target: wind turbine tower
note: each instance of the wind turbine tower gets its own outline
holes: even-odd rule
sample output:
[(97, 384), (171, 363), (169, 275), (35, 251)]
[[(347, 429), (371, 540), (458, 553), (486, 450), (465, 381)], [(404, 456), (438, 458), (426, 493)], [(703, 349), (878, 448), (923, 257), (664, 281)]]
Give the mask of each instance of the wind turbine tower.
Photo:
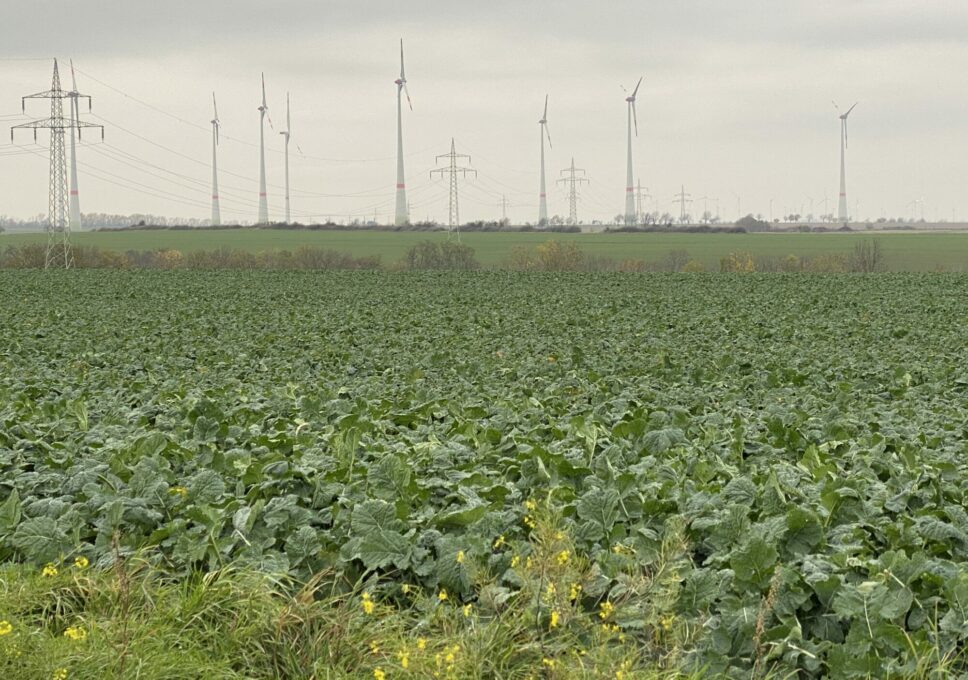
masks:
[(409, 107), (412, 112), (412, 104), (406, 84), (404, 65), (403, 41), (401, 37), (400, 44), (400, 77), (394, 82), (397, 86), (397, 170), (396, 189), (395, 226), (403, 226), (409, 224), (409, 212), (406, 194), (403, 153), (402, 124), (402, 95), (406, 95)]
[(630, 225), (634, 224), (636, 219), (635, 210), (635, 202), (633, 182), (632, 143), (632, 132), (633, 120), (635, 125), (635, 133), (637, 137), (637, 118), (635, 108), (635, 104), (637, 92), (642, 81), (641, 76), (632, 94), (626, 97), (626, 101), (628, 105), (628, 122), (627, 174), (625, 208), (625, 224)]
[(544, 140), (547, 135), (549, 149), (552, 147), (550, 136), (547, 125), (547, 117), (548, 95), (546, 94), (544, 109), (542, 117), (539, 121), (539, 133), (541, 137), (540, 176), (539, 211), (538, 226), (546, 226), (548, 222), (546, 191), (545, 160)]
[(287, 91), (286, 127), (285, 131), (279, 133), (284, 136), (285, 142), (285, 223), (290, 225), (290, 196), (289, 173), (289, 145), (291, 134), (290, 103), (290, 97)]
[[(840, 192), (839, 197), (838, 220), (846, 225), (849, 220), (846, 190), (845, 155), (847, 144), (847, 121), (848, 117), (857, 104), (856, 102), (844, 113), (839, 116), (841, 123), (841, 142), (840, 175)], [(834, 106), (840, 111), (835, 101)]]
[(221, 222), (220, 217), (220, 204), (218, 184), (217, 159), (217, 147), (219, 143), (219, 132), (220, 124), (217, 112), (217, 104), (214, 91), (213, 94), (213, 105), (214, 117), (211, 121), (212, 129), (212, 206), (211, 226), (220, 226)]
[[(268, 214), (266, 180), (265, 156), (264, 135), (264, 122), (268, 113), (268, 107), (266, 101), (264, 78), (264, 72), (262, 75), (262, 104), (258, 109), (260, 113), (260, 174), (259, 201), (258, 224), (267, 225), (269, 221)], [(271, 117), (269, 120), (271, 127)]]
[(69, 225), (72, 230), (77, 230), (81, 228), (81, 216), (79, 202), (79, 192), (77, 174), (76, 143), (76, 137), (80, 135), (79, 116), (79, 98), (88, 98), (89, 111), (91, 107), (91, 97), (80, 94), (77, 89), (76, 80), (73, 63), (71, 59), (72, 90), (69, 94), (70, 99), (71, 139), (70, 174), (69, 207)]

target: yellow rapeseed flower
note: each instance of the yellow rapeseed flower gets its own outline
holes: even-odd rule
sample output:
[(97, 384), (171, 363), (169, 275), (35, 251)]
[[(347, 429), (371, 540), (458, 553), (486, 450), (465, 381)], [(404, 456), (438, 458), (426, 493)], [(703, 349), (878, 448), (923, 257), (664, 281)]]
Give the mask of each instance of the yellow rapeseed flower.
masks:
[(456, 555), (456, 560), (458, 564), (460, 564), (464, 563), (465, 559), (465, 554), (463, 550), (459, 550)]
[(554, 669), (556, 666), (556, 660), (545, 657), (542, 660), (542, 665), (550, 669)]
[(375, 604), (372, 600), (370, 595), (368, 592), (364, 592), (362, 596), (361, 606), (366, 615), (370, 615), (374, 613)]
[(407, 669), (409, 666), (409, 653), (405, 650), (400, 650), (397, 655), (400, 664), (403, 669)]
[(53, 672), (52, 676), (52, 680), (67, 680), (68, 676), (68, 672), (66, 668), (58, 668)]
[(549, 582), (546, 587), (546, 597), (550, 599), (554, 597), (556, 593), (556, 587), (553, 582)]
[(444, 602), (448, 599), (448, 595), (445, 589), (441, 589), (438, 594), (438, 599), (440, 602)]
[(472, 609), (472, 604), (468, 603), (469, 604), (465, 604), (462, 608), (463, 615), (466, 619), (470, 616)]
[(570, 558), (570, 554), (568, 550), (563, 550), (559, 552), (556, 558), (558, 564), (562, 566), (566, 565)]
[(73, 641), (83, 641), (87, 635), (86, 630), (82, 627), (70, 626), (64, 632), (64, 636)]
[(549, 628), (556, 628), (559, 624), (559, 614), (557, 610), (552, 610), (550, 617)]
[(405, 594), (409, 594), (411, 591), (411, 587), (410, 585), (405, 583), (401, 587), (402, 592)]
[(89, 560), (84, 556), (77, 556), (74, 560), (74, 567), (81, 570), (86, 569), (89, 565)]
[(371, 641), (369, 645), (370, 650), (372, 654), (376, 654), (379, 652), (380, 648), (377, 642), (375, 641)]
[(183, 486), (176, 486), (169, 488), (168, 492), (173, 495), (179, 495), (183, 497), (187, 496), (188, 492), (187, 488)]
[(536, 503), (533, 500), (529, 499), (524, 502), (525, 508), (530, 512), (534, 512), (537, 507)]
[(526, 526), (531, 529), (535, 528), (536, 524), (535, 520), (529, 515), (525, 515), (522, 521)]
[(569, 592), (569, 600), (573, 602), (579, 598), (582, 589), (581, 585), (577, 583), (573, 583), (570, 587)]
[(511, 563), (510, 564), (511, 568), (515, 568), (519, 565), (520, 561), (520, 556), (516, 555), (513, 555), (511, 559)]
[(373, 672), (374, 680), (385, 680), (386, 674), (382, 669), (376, 668)]
[(426, 647), (427, 641), (426, 639), (421, 637), (422, 638), (418, 638), (417, 643), (417, 649), (420, 650), (424, 650)]
[(614, 605), (609, 601), (605, 601), (600, 604), (599, 616), (602, 620), (606, 620), (611, 616), (614, 611)]
[(0, 622), (0, 636), (4, 636), (9, 634), (13, 631), (13, 627), (11, 623), (5, 619)]
[(496, 539), (493, 545), (494, 549), (498, 549), (505, 545), (506, 540), (503, 534)]
[(46, 577), (52, 577), (58, 575), (58, 570), (56, 566), (52, 563), (48, 563), (42, 570), (42, 575)]

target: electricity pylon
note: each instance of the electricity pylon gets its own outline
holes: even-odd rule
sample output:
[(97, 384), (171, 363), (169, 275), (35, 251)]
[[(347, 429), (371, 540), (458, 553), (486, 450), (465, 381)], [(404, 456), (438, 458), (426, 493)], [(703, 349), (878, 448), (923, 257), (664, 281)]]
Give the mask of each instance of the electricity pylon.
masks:
[(640, 181), (637, 181), (637, 187), (635, 192), (636, 204), (636, 215), (637, 223), (641, 224), (645, 222), (642, 207), (643, 198), (652, 198), (648, 191), (648, 187), (647, 186), (643, 192)]
[(680, 223), (684, 224), (687, 218), (686, 207), (686, 203), (692, 203), (691, 194), (684, 191), (684, 185), (683, 185), (680, 192), (674, 195), (674, 197), (680, 205)]
[(585, 174), (585, 170), (575, 167), (573, 158), (572, 158), (570, 167), (560, 171), (560, 174), (568, 173), (568, 176), (556, 181), (560, 183), (564, 183), (568, 188), (569, 196), (569, 224), (578, 225), (577, 214), (577, 204), (578, 198), (577, 187), (582, 183), (589, 183), (589, 180), (583, 177), (577, 177), (575, 173), (580, 173)]
[(35, 143), (38, 129), (49, 129), (51, 134), (49, 159), (50, 163), (48, 220), (46, 230), (48, 236), (45, 257), (45, 269), (52, 267), (72, 268), (74, 262), (70, 239), (70, 204), (65, 140), (66, 130), (77, 130), (79, 137), (82, 128), (100, 128), (103, 140), (104, 126), (79, 121), (74, 116), (65, 119), (63, 115), (63, 99), (70, 99), (71, 107), (79, 95), (73, 91), (64, 91), (61, 87), (58, 66), (55, 58), (53, 70), (52, 84), (49, 90), (22, 97), (22, 109), (25, 113), (25, 99), (51, 99), (50, 117), (25, 123), (11, 127), (11, 142), (17, 129), (32, 129)]
[(445, 173), (450, 175), (449, 184), (450, 188), (449, 195), (449, 209), (448, 226), (451, 231), (456, 230), (458, 241), (460, 240), (458, 190), (457, 177), (459, 173), (466, 177), (468, 172), (472, 172), (477, 177), (477, 171), (471, 168), (462, 167), (457, 165), (457, 158), (465, 158), (470, 162), (470, 155), (456, 153), (454, 139), (452, 138), (451, 151), (447, 154), (435, 156), (438, 163), (441, 158), (447, 158), (449, 162), (447, 167), (435, 169), (430, 172), (431, 177), (436, 173), (440, 173), (442, 179)]

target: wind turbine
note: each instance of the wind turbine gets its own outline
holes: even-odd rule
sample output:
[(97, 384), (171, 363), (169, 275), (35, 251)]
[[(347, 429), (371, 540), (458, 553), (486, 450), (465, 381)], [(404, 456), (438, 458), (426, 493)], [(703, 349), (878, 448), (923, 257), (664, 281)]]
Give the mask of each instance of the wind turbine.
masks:
[(220, 204), (218, 184), (217, 161), (217, 147), (219, 143), (219, 133), (220, 123), (217, 112), (217, 104), (214, 91), (213, 94), (213, 105), (214, 117), (211, 121), (212, 129), (212, 211), (211, 223), (213, 227), (221, 225), (220, 216)]
[(406, 197), (403, 152), (402, 127), (402, 95), (405, 94), (411, 111), (412, 105), (406, 83), (404, 64), (403, 42), (401, 37), (400, 44), (400, 77), (394, 82), (397, 86), (397, 171), (395, 217), (395, 225), (402, 226), (409, 224), (409, 212)]
[[(258, 224), (268, 224), (269, 220), (268, 215), (266, 181), (264, 134), (264, 121), (268, 113), (268, 107), (266, 101), (264, 78), (264, 72), (262, 75), (262, 104), (258, 109), (260, 113), (260, 176)], [(269, 121), (270, 127), (272, 126), (270, 117)]]
[(547, 117), (548, 95), (546, 94), (543, 116), (539, 121), (539, 132), (541, 139), (541, 154), (539, 206), (539, 211), (538, 226), (545, 226), (548, 222), (546, 192), (545, 167), (545, 159), (544, 140), (547, 135), (549, 149), (552, 147), (550, 136), (547, 125)]
[(635, 222), (635, 207), (633, 181), (632, 152), (632, 132), (633, 120), (635, 125), (635, 133), (637, 137), (637, 118), (635, 108), (635, 104), (637, 92), (642, 81), (642, 76), (631, 94), (625, 98), (628, 105), (628, 139), (627, 162), (627, 175), (625, 209), (625, 224), (630, 225)]
[(287, 91), (286, 127), (285, 131), (279, 133), (284, 136), (285, 142), (285, 223), (290, 224), (290, 199), (289, 176), (289, 145), (291, 134), (290, 103), (290, 96)]
[(72, 89), (70, 93), (71, 145), (70, 181), (69, 196), (69, 226), (71, 230), (78, 230), (81, 226), (77, 172), (76, 145), (76, 133), (78, 129), (79, 111), (78, 100), (80, 96), (77, 89), (75, 74), (72, 59), (70, 61), (72, 80)]
[[(846, 225), (849, 219), (846, 192), (845, 153), (847, 146), (847, 121), (848, 117), (857, 104), (856, 102), (844, 113), (839, 116), (841, 123), (841, 153), (840, 176), (840, 190), (839, 199), (838, 220)], [(836, 103), (837, 102), (833, 102), (836, 109), (840, 110)]]

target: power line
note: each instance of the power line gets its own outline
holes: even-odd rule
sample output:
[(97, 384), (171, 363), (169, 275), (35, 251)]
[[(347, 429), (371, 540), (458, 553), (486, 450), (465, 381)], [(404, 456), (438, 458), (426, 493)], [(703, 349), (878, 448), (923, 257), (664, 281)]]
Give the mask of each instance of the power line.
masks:
[(454, 140), (452, 137), (451, 149), (448, 154), (439, 155), (435, 158), (438, 162), (442, 158), (447, 158), (449, 162), (448, 167), (436, 169), (430, 172), (431, 177), (436, 173), (440, 173), (442, 179), (445, 173), (450, 175), (449, 181), (450, 191), (449, 202), (448, 225), (451, 230), (457, 229), (457, 236), (459, 242), (459, 223), (458, 183), (457, 181), (458, 173), (466, 177), (468, 172), (473, 172), (476, 178), (477, 171), (471, 168), (462, 167), (457, 165), (457, 158), (465, 158), (470, 162), (470, 155), (456, 153)]

